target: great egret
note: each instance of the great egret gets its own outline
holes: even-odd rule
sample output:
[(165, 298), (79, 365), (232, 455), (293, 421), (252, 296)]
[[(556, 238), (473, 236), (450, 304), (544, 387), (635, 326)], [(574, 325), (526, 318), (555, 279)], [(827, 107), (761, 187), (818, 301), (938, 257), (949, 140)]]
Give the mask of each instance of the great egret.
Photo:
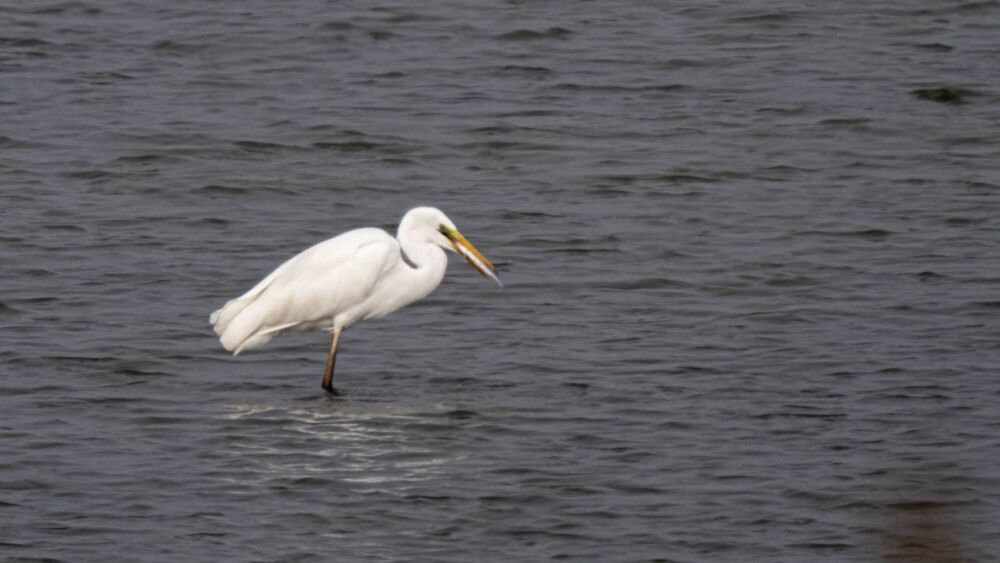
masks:
[(502, 285), (491, 262), (464, 237), (449, 218), (437, 208), (419, 207), (408, 211), (400, 222), (396, 238), (378, 228), (362, 228), (349, 231), (310, 247), (282, 264), (246, 293), (211, 314), (210, 321), (224, 348), (235, 355), (264, 345), (276, 335), (287, 330), (321, 330), (331, 333), (331, 342), (322, 387), (333, 395), (332, 379), (339, 338), (345, 329), (362, 320), (381, 317), (429, 295), (442, 281), (447, 265), (445, 250), (452, 250), (462, 255), (470, 265), (482, 275)]

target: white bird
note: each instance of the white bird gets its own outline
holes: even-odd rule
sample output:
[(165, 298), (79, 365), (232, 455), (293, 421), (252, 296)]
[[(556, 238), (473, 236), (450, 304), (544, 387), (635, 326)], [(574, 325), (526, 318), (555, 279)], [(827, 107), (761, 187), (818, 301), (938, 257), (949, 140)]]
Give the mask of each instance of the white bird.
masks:
[(437, 208), (419, 207), (408, 211), (399, 223), (396, 239), (380, 228), (362, 228), (349, 231), (310, 247), (282, 264), (246, 293), (211, 314), (210, 321), (224, 348), (236, 354), (263, 346), (276, 335), (287, 330), (319, 330), (331, 333), (331, 342), (322, 387), (333, 395), (332, 379), (338, 344), (342, 332), (359, 321), (384, 316), (429, 295), (442, 281), (447, 265), (445, 250), (452, 250), (462, 255), (470, 265), (485, 277), (492, 279), (502, 286), (493, 264), (462, 235), (451, 220)]

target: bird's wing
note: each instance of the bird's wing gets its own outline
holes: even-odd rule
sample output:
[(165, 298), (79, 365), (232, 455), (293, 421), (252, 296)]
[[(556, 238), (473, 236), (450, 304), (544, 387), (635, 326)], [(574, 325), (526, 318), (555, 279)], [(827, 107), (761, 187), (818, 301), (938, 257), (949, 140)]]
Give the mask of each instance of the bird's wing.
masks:
[(210, 316), (209, 322), (213, 325), (215, 332), (220, 335), (225, 331), (232, 320), (278, 278), (284, 274), (291, 266), (300, 260), (309, 252), (323, 243), (319, 243), (285, 261), (248, 291), (240, 296), (229, 301), (221, 308), (213, 312)]
[(239, 351), (261, 345), (277, 332), (300, 325), (310, 325), (330, 322), (338, 314), (364, 301), (377, 285), (380, 279), (400, 258), (398, 243), (387, 233), (378, 229), (357, 229), (312, 246), (283, 264), (250, 291), (233, 302), (241, 307), (234, 314), (228, 314), (229, 303), (222, 311), (222, 317), (228, 316), (226, 326), (215, 325), (226, 349)]
[(261, 296), (260, 300), (270, 300), (272, 296), (278, 299), (286, 310), (268, 323), (272, 325), (288, 322), (306, 322), (328, 319), (364, 301), (376, 287), (383, 276), (400, 258), (397, 240), (377, 228), (350, 232), (353, 236), (341, 241), (339, 237), (321, 244), (274, 279)]

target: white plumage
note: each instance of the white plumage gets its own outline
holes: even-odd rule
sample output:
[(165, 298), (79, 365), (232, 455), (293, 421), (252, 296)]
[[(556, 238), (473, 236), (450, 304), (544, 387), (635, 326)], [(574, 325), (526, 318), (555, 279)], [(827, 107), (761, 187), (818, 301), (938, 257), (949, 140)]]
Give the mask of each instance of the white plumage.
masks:
[(260, 347), (285, 330), (324, 330), (333, 335), (323, 387), (332, 392), (331, 380), (337, 344), (341, 331), (362, 320), (384, 316), (430, 294), (440, 283), (446, 271), (447, 259), (444, 250), (453, 250), (462, 254), (474, 269), (499, 283), (493, 265), (461, 235), (453, 223), (441, 211), (434, 208), (420, 207), (408, 211), (401, 221), (395, 238), (379, 228), (363, 228), (349, 231), (308, 248), (282, 264), (247, 292), (211, 314), (210, 321), (224, 348), (234, 354)]

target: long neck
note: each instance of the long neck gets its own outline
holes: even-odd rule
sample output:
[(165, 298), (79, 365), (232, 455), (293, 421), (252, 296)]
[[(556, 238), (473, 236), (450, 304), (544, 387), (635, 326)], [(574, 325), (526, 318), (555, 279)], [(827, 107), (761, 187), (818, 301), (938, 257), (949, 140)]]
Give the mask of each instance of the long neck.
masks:
[(435, 244), (417, 239), (401, 232), (397, 237), (406, 263), (405, 274), (408, 296), (415, 300), (422, 298), (429, 294), (441, 283), (447, 268), (447, 257), (444, 250)]

